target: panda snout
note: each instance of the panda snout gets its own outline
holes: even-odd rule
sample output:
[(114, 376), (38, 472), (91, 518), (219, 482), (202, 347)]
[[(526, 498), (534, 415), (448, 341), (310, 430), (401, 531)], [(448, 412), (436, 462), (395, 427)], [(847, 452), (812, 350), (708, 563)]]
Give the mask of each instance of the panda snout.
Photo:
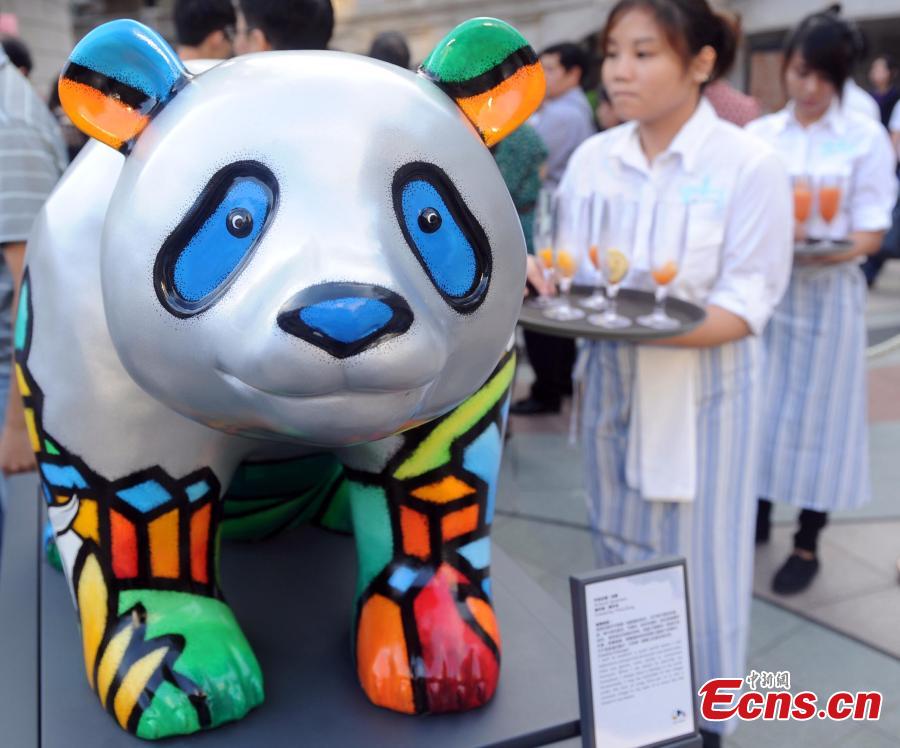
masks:
[(335, 357), (342, 359), (356, 355), (382, 341), (407, 332), (415, 317), (407, 302), (399, 295), (385, 288), (369, 284), (349, 283), (325, 283), (307, 288), (294, 296), (282, 307), (277, 316), (277, 324), (284, 331), (318, 347)]

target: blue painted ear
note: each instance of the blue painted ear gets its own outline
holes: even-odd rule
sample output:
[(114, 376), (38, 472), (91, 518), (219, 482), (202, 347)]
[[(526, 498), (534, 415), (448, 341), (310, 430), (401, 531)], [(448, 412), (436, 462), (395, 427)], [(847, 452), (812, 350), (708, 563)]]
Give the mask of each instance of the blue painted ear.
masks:
[(93, 30), (76, 45), (60, 77), (59, 90), (61, 104), (75, 125), (86, 134), (114, 148), (127, 153), (135, 140), (153, 118), (191, 78), (173, 50), (159, 34), (141, 23), (123, 19), (107, 23)]

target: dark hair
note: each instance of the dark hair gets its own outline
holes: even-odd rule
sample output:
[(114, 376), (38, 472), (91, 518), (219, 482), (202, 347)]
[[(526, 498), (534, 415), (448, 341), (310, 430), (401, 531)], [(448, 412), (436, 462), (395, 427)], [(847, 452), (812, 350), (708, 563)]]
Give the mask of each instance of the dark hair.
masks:
[(249, 28), (256, 28), (262, 31), (271, 46), (276, 50), (308, 50), (325, 49), (332, 35), (334, 24), (334, 15), (331, 0), (239, 0), (239, 5)]
[(885, 64), (892, 76), (896, 74), (898, 69), (896, 58), (889, 53), (880, 53), (873, 58), (872, 63), (876, 62), (878, 59), (883, 60)]
[(408, 69), (410, 62), (410, 51), (404, 36), (398, 32), (386, 31), (377, 35), (373, 41), (367, 56), (377, 59)]
[(833, 3), (823, 12), (840, 19), (847, 27), (851, 35), (853, 51), (853, 63), (868, 56), (869, 46), (869, 42), (867, 37), (860, 27), (850, 20), (841, 17), (842, 7), (842, 3)]
[(738, 41), (734, 24), (712, 10), (706, 0), (620, 0), (611, 10), (601, 37), (601, 49), (605, 51), (609, 34), (622, 14), (633, 9), (643, 9), (651, 12), (663, 30), (671, 46), (680, 53), (685, 64), (707, 45), (716, 52), (716, 61), (708, 83), (726, 74), (734, 62)]
[(173, 13), (177, 44), (197, 47), (211, 34), (217, 31), (223, 31), (227, 28), (235, 25), (235, 11), (231, 0), (176, 0)]
[(795, 53), (800, 53), (808, 67), (824, 76), (833, 86), (839, 96), (851, 71), (856, 54), (857, 42), (853, 28), (831, 11), (811, 15), (804, 19), (787, 36), (784, 46), (783, 74)]
[(612, 104), (608, 93), (605, 87), (602, 84), (597, 86), (595, 90), (597, 98), (598, 104), (601, 103)]
[(33, 67), (33, 61), (29, 49), (21, 39), (14, 37), (4, 37), (2, 40), (2, 46), (11, 63), (16, 67), (25, 69), (26, 75), (30, 74)]
[(541, 52), (541, 56), (550, 54), (557, 55), (563, 68), (568, 72), (577, 66), (583, 78), (588, 68), (589, 63), (588, 56), (584, 49), (578, 45), (573, 43), (566, 42), (549, 46)]

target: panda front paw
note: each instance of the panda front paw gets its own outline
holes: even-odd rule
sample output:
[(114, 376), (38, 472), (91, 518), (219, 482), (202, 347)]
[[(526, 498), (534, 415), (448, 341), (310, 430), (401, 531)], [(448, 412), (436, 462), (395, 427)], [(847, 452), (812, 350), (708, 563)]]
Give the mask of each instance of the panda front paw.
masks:
[[(407, 713), (438, 713), (470, 710), (482, 706), (493, 697), (499, 677), (500, 641), (496, 620), (491, 605), (460, 572), (444, 563), (412, 597), (398, 602), (378, 594), (370, 596), (363, 605), (357, 635), (357, 663), (360, 680), (370, 700), (377, 705)], [(415, 632), (415, 641), (408, 641), (406, 631)]]
[(226, 722), (240, 719), (263, 701), (263, 680), (257, 660), (227, 605), (215, 598), (175, 591), (137, 589), (121, 591), (118, 596), (119, 617), (104, 636), (96, 654), (87, 661), (92, 684), (99, 698), (124, 729), (144, 739), (158, 739), (216, 727)]

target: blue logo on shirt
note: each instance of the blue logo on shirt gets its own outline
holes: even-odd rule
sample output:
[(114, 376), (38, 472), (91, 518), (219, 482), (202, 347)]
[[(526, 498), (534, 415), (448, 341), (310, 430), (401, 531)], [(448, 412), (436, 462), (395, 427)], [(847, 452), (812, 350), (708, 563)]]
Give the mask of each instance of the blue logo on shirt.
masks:
[(701, 181), (693, 183), (688, 183), (682, 186), (680, 190), (682, 201), (687, 204), (696, 203), (715, 203), (718, 207), (722, 206), (725, 196), (725, 192), (723, 188), (715, 186), (711, 183), (711, 179), (708, 174)]

